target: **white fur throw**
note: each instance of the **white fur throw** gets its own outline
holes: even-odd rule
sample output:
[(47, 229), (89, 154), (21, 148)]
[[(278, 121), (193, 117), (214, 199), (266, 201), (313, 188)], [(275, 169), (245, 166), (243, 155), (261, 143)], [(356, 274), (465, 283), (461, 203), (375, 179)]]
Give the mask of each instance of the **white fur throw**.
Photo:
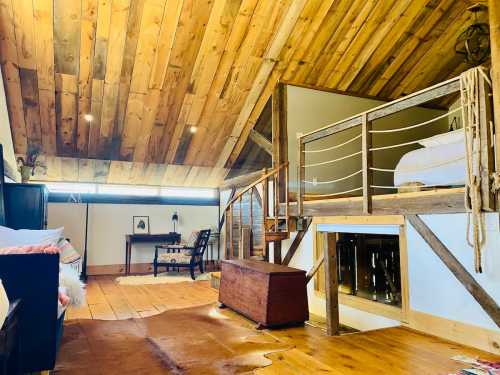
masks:
[(70, 304), (77, 307), (82, 306), (85, 302), (85, 284), (80, 281), (78, 273), (69, 265), (64, 264), (60, 264), (59, 285), (60, 287), (64, 288), (67, 295), (70, 299)]

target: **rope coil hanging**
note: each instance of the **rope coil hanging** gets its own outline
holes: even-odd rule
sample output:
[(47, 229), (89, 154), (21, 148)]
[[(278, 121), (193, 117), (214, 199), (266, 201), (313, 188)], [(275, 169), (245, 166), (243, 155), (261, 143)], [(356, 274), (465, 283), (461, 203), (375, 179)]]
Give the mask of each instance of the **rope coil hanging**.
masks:
[[(482, 212), (481, 181), (481, 174), (482, 166), (481, 159), (478, 154), (478, 150), (486, 146), (481, 143), (480, 132), (479, 83), (479, 79), (484, 79), (491, 87), (491, 83), (482, 68), (478, 67), (464, 72), (460, 76), (460, 86), (462, 109), (463, 126), (465, 142), (466, 160), (466, 180), (464, 200), (465, 200), (465, 205), (470, 211), (467, 215), (467, 229), (466, 238), (468, 245), (474, 248), (475, 262), (475, 271), (480, 274), (482, 270), (481, 248), (484, 244), (485, 240), (484, 216)], [(472, 239), (470, 238), (471, 234), (471, 224), (472, 226)]]

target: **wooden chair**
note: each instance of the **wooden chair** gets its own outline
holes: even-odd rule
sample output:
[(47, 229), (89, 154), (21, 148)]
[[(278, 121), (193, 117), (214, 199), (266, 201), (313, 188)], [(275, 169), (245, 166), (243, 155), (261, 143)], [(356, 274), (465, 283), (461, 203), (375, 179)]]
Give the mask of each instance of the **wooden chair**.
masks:
[[(156, 277), (158, 273), (158, 267), (166, 267), (168, 273), (170, 267), (190, 267), (191, 279), (195, 280), (195, 276), (194, 274), (196, 266), (199, 266), (200, 272), (203, 273), (203, 256), (208, 244), (208, 242), (210, 235), (210, 229), (205, 230), (201, 230), (196, 239), (193, 246), (165, 245), (159, 245), (155, 247), (155, 256), (153, 264), (154, 268), (154, 276)], [(159, 253), (159, 249), (166, 249), (167, 253)]]

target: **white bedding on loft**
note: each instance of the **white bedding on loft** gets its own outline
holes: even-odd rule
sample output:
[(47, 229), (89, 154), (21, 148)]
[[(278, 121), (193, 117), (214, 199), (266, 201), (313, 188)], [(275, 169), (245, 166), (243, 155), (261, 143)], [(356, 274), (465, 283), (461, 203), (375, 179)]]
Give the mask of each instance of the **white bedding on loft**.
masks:
[(400, 160), (395, 169), (394, 176), (394, 186), (400, 186), (406, 183), (413, 183), (417, 182), (426, 185), (448, 186), (453, 185), (465, 185), (466, 169), (465, 146), (463, 140), (457, 143), (441, 144), (412, 151), (404, 155)]

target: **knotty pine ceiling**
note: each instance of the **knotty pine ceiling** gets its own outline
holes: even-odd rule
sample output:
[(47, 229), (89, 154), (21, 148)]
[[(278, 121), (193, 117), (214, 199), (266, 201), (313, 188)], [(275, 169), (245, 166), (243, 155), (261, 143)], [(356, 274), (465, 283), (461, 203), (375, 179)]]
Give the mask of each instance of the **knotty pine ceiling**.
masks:
[[(455, 37), (470, 23), (469, 1), (461, 0), (0, 0), (0, 45), (1, 63), (16, 154), (26, 154), (29, 147), (40, 147), (49, 165), (101, 166), (99, 170), (76, 173), (74, 179), (106, 179), (112, 172), (111, 164), (124, 165), (126, 170), (144, 170), (181, 166), (188, 172), (194, 167), (215, 180), (225, 177), (224, 170), (235, 162), (260, 114), (278, 81), (312, 85), (386, 98), (396, 98), (458, 74), (468, 68), (454, 52)], [(44, 179), (64, 179), (48, 167)], [(90, 112), (94, 119), (90, 124), (83, 117)], [(133, 178), (130, 183), (151, 183)], [(197, 127), (197, 133), (189, 132), (192, 125)]]

